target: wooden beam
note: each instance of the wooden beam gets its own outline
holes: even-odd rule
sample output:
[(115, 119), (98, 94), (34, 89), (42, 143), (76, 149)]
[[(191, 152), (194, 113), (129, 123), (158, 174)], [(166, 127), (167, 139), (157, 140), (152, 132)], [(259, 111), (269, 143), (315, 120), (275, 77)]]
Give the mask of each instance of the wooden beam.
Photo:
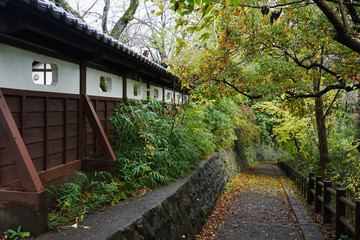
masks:
[(90, 98), (86, 95), (84, 95), (84, 99), (83, 101), (85, 114), (88, 119), (88, 120), (96, 138), (99, 144), (106, 159), (110, 159), (116, 161), (116, 157), (113, 151), (106, 135), (102, 126), (95, 110), (91, 102)]
[(26, 192), (3, 189), (0, 188), (0, 209), (11, 209), (32, 211), (36, 211), (40, 209), (41, 207), (46, 206), (47, 196), (47, 191), (45, 190), (41, 192)]
[[(4, 17), (1, 22), (0, 20), (0, 32), (3, 33), (11, 34), (24, 29), (25, 25), (23, 21), (19, 19), (11, 19), (4, 20)], [(1, 0), (0, 1), (0, 7), (1, 5)]]
[[(51, 169), (44, 171), (38, 173), (39, 177), (44, 185), (56, 180), (70, 175), (81, 170), (82, 165), (82, 161), (80, 160), (75, 160), (66, 164), (60, 165)], [(2, 187), (13, 188), (20, 188), (21, 184), (19, 180), (15, 180), (15, 181), (10, 182), (3, 185)]]
[(9, 156), (10, 156), (15, 164), (17, 174), (20, 179), (22, 186), (26, 191), (33, 192), (40, 192), (44, 191), (44, 189), (36, 170), (26, 147), (17, 127), (13, 117), (2, 93), (0, 89), (0, 129), (1, 137), (3, 137), (6, 148), (9, 152)]
[(82, 170), (105, 171), (110, 172), (114, 172), (118, 169), (118, 165), (117, 162), (111, 159), (112, 160), (104, 159), (83, 159), (82, 162)]
[(76, 160), (66, 164), (60, 165), (58, 166), (45, 171), (39, 172), (39, 176), (41, 180), (45, 184), (49, 183), (58, 179), (63, 178), (81, 170), (81, 160)]

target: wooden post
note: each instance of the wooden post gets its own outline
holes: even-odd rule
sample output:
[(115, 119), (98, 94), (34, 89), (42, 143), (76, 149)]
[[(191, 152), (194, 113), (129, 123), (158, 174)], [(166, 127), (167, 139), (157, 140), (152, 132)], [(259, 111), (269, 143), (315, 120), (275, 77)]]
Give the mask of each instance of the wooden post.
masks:
[(63, 164), (67, 164), (68, 162), (67, 145), (68, 147), (68, 98), (65, 98), (64, 101), (64, 128), (63, 132), (64, 136), (64, 157)]
[(147, 101), (150, 101), (151, 97), (150, 87), (150, 83), (148, 79), (147, 78), (147, 83), (146, 81), (147, 87)]
[(343, 197), (345, 197), (346, 193), (346, 190), (341, 188), (338, 188), (336, 191), (336, 239), (339, 239), (343, 233), (344, 235), (345, 233), (345, 226), (341, 223), (340, 218), (345, 216), (345, 204), (341, 202), (340, 198)]
[(304, 195), (304, 177), (305, 176), (301, 175), (301, 180), (300, 184), (301, 186), (300, 192)]
[(330, 223), (331, 221), (331, 213), (327, 208), (326, 206), (331, 204), (331, 195), (327, 190), (327, 188), (331, 188), (332, 183), (329, 181), (324, 181), (324, 198), (323, 215), (323, 222), (326, 223)]
[(173, 103), (171, 104), (175, 105), (176, 103), (176, 93), (175, 88), (176, 84), (174, 79), (173, 82)]
[(122, 74), (123, 84), (123, 97), (121, 98), (126, 99), (127, 97), (127, 78), (125, 74), (123, 76)]
[(166, 99), (165, 94), (165, 86), (162, 86), (162, 93), (163, 91), (162, 98), (163, 98), (162, 100), (165, 104)]
[(28, 151), (17, 127), (14, 119), (0, 89), (0, 137), (4, 139), (7, 151), (9, 151), (16, 168), (17, 174), (20, 179), (22, 186), (26, 191), (33, 192), (40, 192), (44, 191), (44, 189)]
[(311, 191), (314, 187), (314, 180), (313, 182), (312, 177), (316, 176), (315, 175), (314, 173), (309, 173), (309, 179), (307, 194), (308, 194), (307, 196), (307, 200), (308, 204), (311, 204), (313, 202), (314, 198), (313, 193)]
[(356, 204), (355, 217), (355, 240), (360, 240), (360, 200), (356, 200)]
[(322, 181), (322, 177), (320, 176), (316, 176), (315, 189), (315, 212), (317, 213), (321, 212), (321, 201), (317, 198), (322, 196), (322, 188), (319, 183), (320, 182)]
[(86, 66), (86, 62), (83, 61), (80, 65), (80, 88), (79, 109), (79, 147), (80, 145), (79, 154), (79, 159), (82, 159), (86, 157), (86, 139), (87, 135), (86, 120), (84, 116), (84, 108), (83, 97), (86, 93), (86, 71), (87, 67)]

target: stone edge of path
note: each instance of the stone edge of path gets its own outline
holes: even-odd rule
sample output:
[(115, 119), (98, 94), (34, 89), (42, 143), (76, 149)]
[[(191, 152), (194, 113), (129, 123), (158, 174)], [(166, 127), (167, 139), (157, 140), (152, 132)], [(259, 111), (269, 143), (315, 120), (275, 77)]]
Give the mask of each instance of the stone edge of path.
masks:
[(322, 233), (319, 230), (316, 226), (313, 220), (307, 211), (298, 197), (291, 188), (289, 188), (287, 184), (282, 181), (285, 181), (281, 178), (287, 176), (280, 170), (278, 166), (275, 167), (276, 171), (279, 176), (282, 185), (286, 193), (288, 199), (294, 212), (305, 240), (324, 240)]

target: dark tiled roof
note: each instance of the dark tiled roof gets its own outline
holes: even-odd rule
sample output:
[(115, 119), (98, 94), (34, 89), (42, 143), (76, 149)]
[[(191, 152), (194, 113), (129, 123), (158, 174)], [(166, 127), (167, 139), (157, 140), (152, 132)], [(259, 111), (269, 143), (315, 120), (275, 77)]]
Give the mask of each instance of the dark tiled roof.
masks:
[(79, 31), (79, 34), (83, 34), (103, 42), (105, 44), (112, 47), (114, 51), (120, 51), (128, 55), (133, 58), (137, 59), (155, 69), (167, 75), (174, 77), (171, 73), (167, 72), (165, 68), (158, 64), (152, 61), (146, 57), (132, 50), (128, 47), (110, 36), (101, 32), (90, 26), (82, 20), (65, 11), (63, 8), (57, 7), (54, 3), (41, 0), (20, 0), (25, 4), (30, 5), (38, 11), (48, 15), (57, 20), (70, 26)]

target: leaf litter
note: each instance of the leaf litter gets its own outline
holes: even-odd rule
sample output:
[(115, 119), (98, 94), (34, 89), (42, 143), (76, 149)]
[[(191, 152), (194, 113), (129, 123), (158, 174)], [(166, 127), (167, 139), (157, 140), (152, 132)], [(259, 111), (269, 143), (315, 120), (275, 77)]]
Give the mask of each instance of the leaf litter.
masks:
[[(244, 171), (235, 176), (232, 181), (225, 185), (225, 189), (219, 199), (216, 206), (210, 216), (201, 233), (197, 236), (197, 240), (220, 239), (229, 239), (224, 236), (224, 232), (230, 236), (238, 236), (239, 233), (249, 235), (249, 240), (253, 237), (261, 239), (280, 239), (274, 238), (273, 227), (275, 227), (277, 232), (283, 231), (289, 239), (300, 240), (302, 236), (298, 225), (280, 181), (276, 174), (272, 163), (264, 163), (256, 167)], [(226, 222), (231, 220), (231, 224)]]

